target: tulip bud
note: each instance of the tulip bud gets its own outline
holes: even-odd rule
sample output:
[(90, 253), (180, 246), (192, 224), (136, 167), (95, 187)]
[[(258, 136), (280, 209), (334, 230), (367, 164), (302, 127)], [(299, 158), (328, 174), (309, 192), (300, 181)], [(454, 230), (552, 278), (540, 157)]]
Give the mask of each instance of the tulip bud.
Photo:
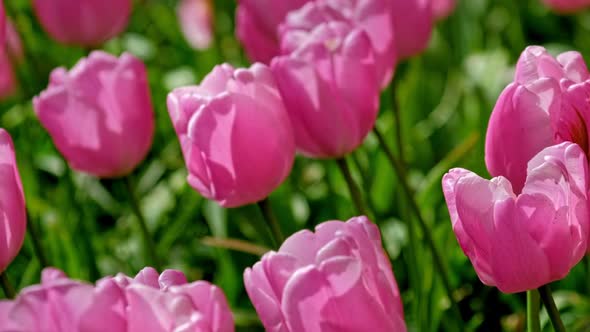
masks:
[(359, 146), (373, 127), (378, 113), (380, 89), (376, 74), (375, 60), (370, 40), (365, 32), (346, 23), (334, 21), (322, 24), (314, 29), (300, 47), (287, 56), (276, 57), (273, 61), (271, 67), (286, 105), (294, 130), (297, 147), (305, 155), (322, 158), (338, 158), (350, 153)]
[(392, 0), (394, 17), (393, 18), (393, 23), (397, 45), (397, 52), (400, 59), (405, 59), (420, 54), (428, 47), (433, 27), (433, 13), (431, 0)]
[(295, 147), (291, 125), (270, 70), (265, 65), (255, 64), (249, 69), (235, 69), (227, 64), (216, 66), (199, 86), (177, 88), (168, 95), (168, 110), (180, 142), (189, 174), (188, 182), (205, 197), (216, 201), (224, 207), (234, 207), (257, 202), (264, 199), (283, 182), (290, 172), (294, 159)]
[(443, 19), (449, 16), (454, 10), (456, 6), (456, 0), (431, 0), (432, 4), (433, 14), (436, 19), (439, 20)]
[(0, 215), (2, 215), (2, 227), (0, 227), (0, 273), (2, 273), (17, 255), (21, 248), (24, 241), (26, 230), (26, 216), (25, 199), (20, 177), (17, 167), (14, 147), (11, 137), (4, 129), (0, 129)]
[(177, 14), (181, 29), (186, 39), (192, 48), (200, 50), (209, 48), (213, 40), (213, 25), (214, 21), (213, 4), (211, 0), (182, 0), (177, 7)]
[(311, 0), (239, 0), (236, 12), (236, 35), (243, 45), (250, 60), (269, 64), (273, 57), (279, 54), (279, 39), (277, 30), (278, 26), (289, 12), (299, 8)]
[(126, 28), (132, 8), (132, 0), (33, 0), (33, 6), (36, 14), (42, 26), (50, 36), (59, 42), (66, 44), (71, 44), (88, 47), (99, 45), (119, 34)]
[(51, 74), (49, 87), (33, 100), (34, 109), (43, 126), (47, 129), (58, 149), (74, 169), (101, 177), (108, 178), (124, 176), (132, 172), (145, 157), (150, 149), (154, 132), (154, 117), (145, 67), (141, 61), (127, 53), (118, 58), (100, 51), (94, 51), (86, 58), (81, 60), (68, 72), (63, 68), (55, 69)]
[(571, 13), (582, 10), (590, 6), (590, 0), (543, 0), (544, 3), (553, 10), (560, 13)]
[(263, 324), (267, 331), (300, 332), (325, 331), (372, 331), (377, 332), (406, 331), (403, 309), (397, 284), (389, 261), (383, 249), (378, 228), (365, 217), (355, 217), (346, 222), (336, 221), (325, 222), (316, 227), (315, 233), (305, 230), (295, 233), (283, 243), (278, 252), (269, 252), (251, 268), (246, 269), (244, 276), (244, 284), (250, 298)]
[(443, 177), (442, 184), (454, 231), (461, 247), (472, 263), (481, 281), (486, 285), (498, 287), (502, 292), (511, 293), (534, 289), (565, 277), (569, 272), (583, 257), (586, 251), (590, 225), (588, 206), (588, 165), (584, 151), (574, 143), (565, 142), (545, 149), (529, 161), (526, 182), (520, 194), (515, 194), (510, 181), (503, 177), (486, 180), (467, 170), (453, 169)]

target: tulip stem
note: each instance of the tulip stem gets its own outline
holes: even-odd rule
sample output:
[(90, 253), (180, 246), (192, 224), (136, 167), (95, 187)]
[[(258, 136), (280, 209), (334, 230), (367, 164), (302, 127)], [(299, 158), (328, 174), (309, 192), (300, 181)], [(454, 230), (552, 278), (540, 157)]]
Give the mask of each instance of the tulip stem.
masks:
[(398, 151), (400, 161), (404, 166), (404, 153), (402, 137), (402, 130), (401, 117), (398, 100), (396, 94), (396, 84), (392, 84), (391, 89), (391, 95), (392, 109), (394, 118), (395, 126), (395, 132)]
[(454, 299), (450, 281), (449, 274), (443, 261), (442, 256), (436, 245), (435, 241), (415, 199), (413, 191), (407, 181), (405, 168), (401, 162), (397, 160), (387, 145), (384, 137), (375, 125), (373, 130), (378, 139), (381, 146), (397, 175), (401, 186), (408, 199), (408, 202), (415, 215), (427, 243), (431, 250), (435, 266), (439, 273), (442, 282), (450, 302), (452, 310), (457, 317), (458, 321), (463, 322), (462, 317), (458, 306)]
[(545, 285), (540, 287), (539, 287), (538, 291), (547, 311), (555, 331), (558, 332), (565, 332), (566, 330), (562, 321), (560, 315), (553, 298), (551, 289), (549, 285)]
[(345, 158), (340, 158), (335, 160), (336, 161), (343, 175), (348, 186), (351, 197), (356, 208), (359, 213), (365, 216), (370, 217), (367, 209), (365, 205), (359, 188), (353, 178), (349, 167)]
[(534, 289), (527, 291), (527, 332), (540, 332), (540, 322), (539, 318), (540, 304), (540, 296), (538, 291)]
[(132, 209), (138, 221), (139, 226), (141, 231), (144, 242), (146, 252), (154, 268), (160, 270), (161, 265), (159, 259), (157, 255), (156, 248), (154, 241), (148, 229), (145, 217), (144, 217), (140, 207), (138, 198), (135, 192), (132, 182), (131, 176), (127, 176), (124, 181), (128, 192)]
[(0, 273), (0, 285), (2, 288), (7, 298), (12, 299), (14, 298), (16, 294), (15, 290), (13, 286), (8, 279), (5, 273)]
[(34, 252), (38, 259), (42, 268), (48, 267), (49, 263), (47, 258), (43, 249), (41, 237), (37, 231), (37, 225), (31, 217), (27, 209), (27, 218), (28, 220), (27, 229), (31, 238)]
[(271, 231), (277, 248), (284, 242), (285, 238), (281, 230), (280, 224), (278, 220), (273, 212), (270, 202), (268, 198), (265, 199), (257, 203), (265, 220)]

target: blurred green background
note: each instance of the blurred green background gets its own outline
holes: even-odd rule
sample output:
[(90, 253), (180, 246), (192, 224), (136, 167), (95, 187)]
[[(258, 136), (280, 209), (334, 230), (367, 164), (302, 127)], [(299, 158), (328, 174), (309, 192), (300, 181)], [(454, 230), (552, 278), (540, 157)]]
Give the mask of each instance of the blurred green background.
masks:
[[(483, 158), (485, 134), (489, 115), (500, 92), (511, 79), (514, 63), (526, 45), (541, 44), (554, 53), (574, 49), (590, 55), (590, 11), (567, 17), (554, 15), (537, 0), (459, 0), (458, 8), (450, 18), (437, 24), (428, 50), (422, 55), (398, 66), (393, 88), (384, 91), (380, 116), (377, 125), (387, 136), (390, 148), (397, 145), (392, 105), (393, 90), (401, 113), (401, 133), (409, 180), (451, 272), (451, 281), (468, 329), (475, 331), (523, 331), (525, 323), (525, 294), (506, 295), (481, 283), (454, 238), (440, 186), (440, 178), (450, 167), (461, 166), (488, 177)], [(257, 206), (227, 210), (205, 200), (188, 186), (182, 156), (165, 104), (167, 92), (178, 86), (197, 83), (218, 63), (227, 62), (246, 67), (247, 61), (234, 35), (235, 1), (215, 0), (215, 42), (209, 50), (195, 51), (189, 47), (180, 31), (176, 15), (176, 1), (146, 0), (137, 2), (127, 31), (104, 45), (104, 49), (116, 55), (127, 50), (144, 60), (147, 66), (157, 121), (157, 129), (153, 147), (147, 159), (133, 174), (143, 211), (166, 267), (184, 270), (189, 280), (207, 279), (222, 287), (236, 315), (237, 331), (263, 331), (242, 285), (242, 271), (259, 260), (256, 255), (220, 248), (210, 238), (236, 238), (267, 247), (273, 246)], [(141, 238), (124, 183), (120, 180), (99, 180), (70, 170), (35, 117), (31, 105), (31, 98), (46, 87), (50, 71), (57, 66), (71, 67), (90, 50), (63, 46), (51, 40), (43, 31), (32, 12), (29, 0), (9, 0), (4, 3), (23, 40), (26, 60), (17, 70), (21, 85), (15, 96), (0, 103), (0, 126), (8, 130), (14, 139), (32, 225), (38, 229), (50, 264), (64, 270), (71, 277), (90, 281), (119, 272), (133, 275), (146, 265)], [(414, 222), (396, 177), (372, 133), (348, 161), (380, 228), (402, 292), (407, 321), (411, 331), (451, 331), (444, 292), (421, 233), (413, 234), (407, 223)], [(298, 158), (291, 176), (270, 198), (285, 233), (290, 233), (332, 219), (346, 220), (356, 214), (345, 183), (334, 161)], [(553, 285), (557, 302), (569, 331), (590, 331), (590, 264), (586, 259), (564, 280)], [(28, 236), (23, 250), (7, 271), (8, 278), (20, 288), (39, 282), (41, 267)], [(542, 320), (545, 332), (552, 330), (544, 313)], [(410, 264), (414, 256), (419, 265)]]

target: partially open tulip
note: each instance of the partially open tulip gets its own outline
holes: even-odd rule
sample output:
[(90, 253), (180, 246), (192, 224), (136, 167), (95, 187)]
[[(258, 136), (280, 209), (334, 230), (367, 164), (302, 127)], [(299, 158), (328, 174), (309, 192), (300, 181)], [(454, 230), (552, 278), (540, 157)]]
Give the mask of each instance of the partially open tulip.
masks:
[(144, 158), (150, 149), (154, 132), (154, 117), (145, 67), (142, 62), (130, 54), (125, 53), (119, 58), (100, 51), (94, 51), (86, 58), (81, 60), (68, 72), (63, 68), (55, 69), (51, 74), (49, 87), (33, 100), (34, 109), (43, 126), (47, 129), (58, 149), (74, 169), (101, 177), (110, 178), (128, 175)]
[(275, 58), (271, 66), (292, 122), (298, 149), (305, 155), (322, 158), (338, 158), (350, 153), (359, 146), (373, 127), (378, 113), (380, 86), (377, 77), (374, 54), (370, 39), (364, 31), (345, 22), (333, 21), (320, 25), (310, 32), (305, 41), (289, 55)]
[(398, 288), (390, 263), (382, 247), (379, 229), (365, 217), (355, 217), (346, 222), (336, 221), (325, 222), (316, 227), (315, 233), (303, 230), (290, 236), (282, 245), (278, 252), (269, 252), (251, 268), (246, 269), (244, 276), (244, 283), (249, 296), (266, 330), (270, 332), (370, 331), (377, 332), (406, 331), (402, 305)]
[(590, 7), (590, 0), (543, 0), (544, 3), (553, 10), (557, 12), (564, 13), (572, 13)]
[(132, 8), (132, 0), (33, 0), (33, 6), (40, 23), (50, 36), (61, 43), (78, 45), (86, 47), (97, 46), (117, 35), (126, 28)]
[(576, 144), (566, 142), (546, 148), (529, 161), (526, 182), (520, 194), (514, 192), (509, 180), (503, 177), (486, 180), (465, 169), (453, 169), (444, 176), (442, 184), (454, 231), (461, 247), (472, 263), (481, 281), (486, 285), (498, 287), (502, 292), (511, 293), (534, 289), (565, 277), (573, 266), (581, 260), (586, 252), (589, 226), (588, 185), (589, 178), (587, 161), (584, 151)]
[(432, 6), (434, 17), (437, 19), (443, 19), (449, 16), (454, 10), (456, 6), (456, 0), (431, 0), (432, 2)]
[(295, 146), (291, 124), (269, 68), (261, 64), (255, 64), (249, 69), (235, 69), (227, 64), (216, 66), (199, 86), (184, 87), (176, 89), (168, 95), (168, 110), (180, 142), (189, 174), (188, 182), (205, 197), (217, 201), (221, 206), (234, 207), (257, 202), (265, 198), (280, 185), (290, 172), (294, 160)]
[(433, 26), (433, 19), (432, 0), (392, 0), (394, 17), (393, 18), (393, 23), (397, 45), (397, 52), (400, 59), (405, 59), (422, 53), (428, 46), (432, 32)]
[(288, 13), (299, 8), (311, 0), (239, 0), (236, 12), (236, 34), (238, 38), (243, 45), (250, 60), (265, 63), (269, 63), (272, 58), (279, 54), (279, 38), (277, 29), (280, 24)]
[(17, 255), (21, 248), (25, 237), (26, 229), (26, 216), (25, 199), (20, 177), (17, 167), (14, 147), (11, 137), (4, 129), (0, 129), (0, 214), (2, 217), (2, 225), (0, 228), (0, 273), (2, 273)]
[(213, 40), (213, 29), (214, 17), (212, 0), (181, 0), (177, 8), (177, 14), (181, 29), (190, 46), (195, 49), (200, 50), (209, 48)]
[(544, 148), (563, 141), (576, 142), (586, 153), (590, 152), (589, 142), (590, 106), (587, 96), (590, 92), (590, 75), (582, 56), (576, 52), (567, 52), (560, 55), (556, 59), (549, 55), (543, 47), (531, 46), (523, 52), (517, 64), (514, 82), (507, 86), (499, 98), (490, 117), (486, 140), (486, 164), (492, 176), (504, 176), (511, 182), (515, 192), (519, 193), (526, 179), (526, 165), (531, 158)]
[(281, 50), (283, 54), (289, 54), (301, 46), (312, 32), (318, 25), (332, 21), (343, 21), (359, 27), (366, 32), (371, 41), (374, 52), (378, 83), (383, 87), (387, 86), (391, 80), (397, 59), (396, 44), (394, 36), (392, 2), (387, 0), (357, 0), (353, 1), (331, 0), (309, 2), (299, 9), (288, 14), (284, 22), (279, 28), (279, 32), (281, 39)]
[(108, 277), (98, 281), (93, 300), (81, 316), (79, 332), (140, 332), (147, 331), (154, 332), (195, 331), (234, 332), (233, 317), (228, 304), (222, 291), (217, 287), (205, 281), (200, 281), (188, 283), (183, 273), (175, 270), (166, 270), (160, 275), (153, 268), (145, 268), (133, 279), (121, 274), (115, 277)]

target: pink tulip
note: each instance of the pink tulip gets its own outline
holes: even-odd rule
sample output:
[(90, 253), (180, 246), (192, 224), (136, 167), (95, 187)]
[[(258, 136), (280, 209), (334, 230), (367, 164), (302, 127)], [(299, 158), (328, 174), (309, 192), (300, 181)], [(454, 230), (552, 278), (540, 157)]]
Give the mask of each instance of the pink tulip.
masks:
[(67, 331), (78, 332), (78, 322), (83, 311), (88, 307), (92, 300), (93, 292), (92, 286), (68, 279), (61, 271), (51, 268), (47, 268), (43, 271), (41, 284), (28, 287), (22, 290), (19, 296), (13, 301), (0, 301), (0, 331), (6, 332), (10, 331), (29, 332), (35, 331), (48, 332), (62, 332)]
[(543, 0), (544, 3), (553, 10), (557, 12), (564, 13), (572, 13), (590, 7), (590, 0)]
[(223, 293), (219, 288), (204, 281), (188, 283), (182, 271), (166, 270), (160, 276), (153, 268), (145, 268), (133, 279), (121, 274), (115, 277), (108, 277), (101, 280), (97, 283), (94, 300), (81, 316), (79, 332), (99, 332), (103, 331), (118, 332), (141, 332), (146, 331), (153, 332), (196, 331), (234, 332), (233, 317)]
[(433, 27), (433, 13), (431, 0), (392, 0), (394, 17), (393, 22), (397, 46), (397, 52), (400, 59), (405, 59), (422, 53), (428, 46)]
[(454, 10), (456, 6), (456, 0), (430, 0), (432, 1), (432, 5), (433, 13), (434, 17), (439, 20), (448, 17)]
[(154, 117), (145, 67), (141, 61), (127, 53), (118, 58), (103, 52), (95, 51), (87, 58), (80, 60), (76, 66), (68, 72), (63, 68), (55, 69), (51, 74), (49, 87), (33, 100), (35, 111), (42, 124), (48, 131), (58, 149), (74, 169), (101, 177), (109, 178), (127, 175), (144, 159), (150, 148), (154, 132)]
[(376, 74), (375, 60), (370, 40), (366, 33), (360, 29), (351, 26), (345, 22), (334, 21), (318, 25), (309, 35), (303, 44), (289, 55), (275, 58), (271, 66), (293, 125), (297, 147), (305, 155), (322, 158), (335, 158), (344, 156), (358, 147), (373, 127), (378, 111), (380, 89)]
[(209, 48), (213, 40), (213, 22), (214, 20), (213, 5), (211, 0), (181, 0), (177, 8), (177, 14), (181, 29), (186, 39), (192, 48), (200, 50)]
[(503, 177), (486, 180), (467, 170), (455, 168), (445, 175), (442, 183), (454, 231), (461, 247), (472, 263), (481, 281), (486, 285), (498, 287), (502, 292), (511, 293), (534, 289), (565, 277), (569, 272), (583, 257), (586, 252), (589, 226), (588, 201), (588, 166), (584, 151), (574, 143), (565, 142), (545, 149), (531, 159), (528, 165), (526, 184), (520, 194), (515, 194), (510, 181)]
[(251, 60), (265, 63), (269, 63), (273, 57), (279, 54), (279, 40), (277, 30), (278, 26), (289, 12), (299, 8), (311, 0), (239, 0), (236, 12), (236, 35), (243, 45), (248, 56)]
[(132, 8), (132, 0), (33, 0), (34, 10), (40, 22), (49, 35), (59, 42), (89, 47), (99, 45), (119, 34), (126, 28)]
[(270, 70), (265, 65), (255, 64), (249, 69), (235, 69), (227, 64), (216, 66), (199, 86), (178, 88), (168, 95), (168, 110), (180, 142), (189, 174), (188, 182), (205, 197), (216, 201), (224, 207), (234, 207), (257, 202), (265, 198), (280, 185), (290, 172), (294, 160), (295, 148), (292, 129), (283, 103)]
[(368, 331), (377, 332), (406, 331), (403, 315), (403, 309), (397, 284), (388, 258), (383, 249), (378, 228), (365, 217), (355, 217), (346, 222), (336, 221), (325, 222), (316, 227), (315, 233), (305, 230), (295, 233), (283, 243), (278, 252), (270, 252), (264, 255), (261, 261), (245, 271), (244, 281), (247, 292), (266, 330), (270, 332)]
[(0, 129), (0, 215), (2, 215), (2, 225), (0, 228), (0, 273), (2, 273), (17, 255), (21, 248), (24, 241), (26, 230), (26, 217), (25, 198), (16, 162), (15, 152), (12, 140), (10, 136), (4, 129)]
[(392, 77), (397, 58), (393, 24), (393, 15), (391, 1), (385, 0), (326, 0), (308, 3), (299, 9), (288, 14), (284, 22), (279, 28), (279, 33), (281, 37), (281, 48), (283, 54), (289, 54), (301, 46), (318, 25), (332, 21), (342, 21), (359, 27), (366, 32), (371, 41), (374, 52), (379, 84), (384, 88), (388, 85)]
[(5, 41), (6, 33), (6, 15), (3, 0), (0, 0), (0, 45), (3, 45)]
[(586, 128), (590, 125), (590, 118), (587, 114), (590, 110), (586, 95), (590, 92), (590, 75), (581, 55), (576, 52), (567, 52), (560, 55), (556, 59), (549, 55), (543, 47), (531, 46), (522, 53), (516, 68), (515, 80), (504, 90), (499, 98), (490, 118), (486, 140), (486, 164), (492, 176), (504, 176), (511, 182), (516, 193), (519, 193), (526, 179), (526, 166), (529, 160), (545, 147), (564, 141), (576, 142), (584, 151), (589, 152), (588, 138), (589, 133)]
[(18, 61), (22, 61), (24, 58), (24, 50), (22, 42), (18, 32), (15, 27), (11, 20), (7, 19), (6, 24), (6, 47), (9, 54), (13, 58)]

